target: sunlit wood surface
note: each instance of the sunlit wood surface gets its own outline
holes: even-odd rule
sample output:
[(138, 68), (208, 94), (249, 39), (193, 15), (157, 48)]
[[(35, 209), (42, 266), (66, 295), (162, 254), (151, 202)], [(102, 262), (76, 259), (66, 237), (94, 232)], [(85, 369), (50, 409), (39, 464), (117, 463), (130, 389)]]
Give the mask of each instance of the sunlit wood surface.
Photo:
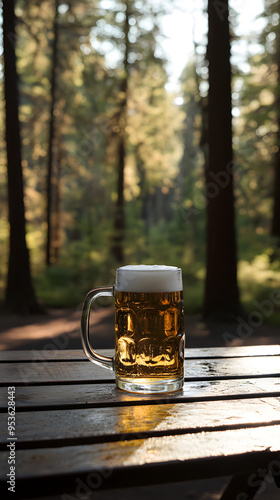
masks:
[(125, 393), (115, 387), (114, 374), (89, 362), (81, 351), (13, 351), (1, 353), (0, 370), (0, 411), (3, 417), (0, 421), (0, 450), (1, 489), (6, 488), (6, 480), (8, 455), (7, 448), (7, 386), (15, 385), (16, 415), (16, 452), (17, 496), (24, 498), (40, 497), (49, 494), (69, 494), (75, 490), (78, 478), (84, 481), (93, 473), (99, 474), (100, 488), (106, 488), (159, 483), (253, 472), (261, 466), (266, 467), (280, 459), (280, 346), (189, 349), (185, 352), (185, 384), (183, 390), (169, 395), (141, 395)]

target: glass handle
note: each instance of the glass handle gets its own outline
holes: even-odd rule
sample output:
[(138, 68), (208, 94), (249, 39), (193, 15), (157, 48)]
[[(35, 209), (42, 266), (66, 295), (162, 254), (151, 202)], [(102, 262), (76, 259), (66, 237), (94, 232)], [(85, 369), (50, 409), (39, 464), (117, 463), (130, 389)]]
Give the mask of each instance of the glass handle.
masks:
[(106, 286), (108, 287), (97, 288), (92, 290), (86, 295), (83, 306), (82, 310), (81, 321), (81, 336), (83, 348), (86, 355), (91, 361), (110, 370), (114, 371), (114, 357), (109, 357), (96, 353), (93, 349), (90, 344), (89, 335), (90, 313), (90, 309), (93, 301), (99, 297), (108, 296), (114, 296), (114, 286)]

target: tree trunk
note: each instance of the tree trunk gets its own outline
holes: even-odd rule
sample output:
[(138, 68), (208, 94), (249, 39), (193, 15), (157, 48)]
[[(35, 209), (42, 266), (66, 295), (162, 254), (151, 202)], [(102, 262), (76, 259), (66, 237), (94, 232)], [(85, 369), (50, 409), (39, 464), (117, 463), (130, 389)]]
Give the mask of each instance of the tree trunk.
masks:
[[(277, 112), (277, 135), (276, 139), (278, 148), (279, 148), (274, 157), (274, 198), (272, 220), (271, 235), (278, 238), (278, 244), (280, 247), (280, 34), (277, 32), (276, 45), (276, 63), (278, 67), (277, 81), (276, 100), (275, 104)], [(277, 5), (277, 10), (280, 14), (280, 4), (279, 0), (278, 0)]]
[(218, 4), (224, 8), (217, 9), (215, 0), (209, 0), (208, 7), (209, 29), (208, 36), (209, 84), (208, 105), (208, 120), (209, 160), (206, 172), (207, 220), (207, 261), (204, 310), (205, 317), (213, 319), (234, 319), (241, 311), (237, 281), (237, 258), (235, 228), (233, 181), (232, 119), (231, 110), (231, 78), (230, 55), (230, 39), (228, 13), (228, 0), (223, 0)]
[(15, 42), (15, 23), (14, 0), (3, 0), (3, 27), (5, 98), (6, 122), (7, 171), (8, 175), (8, 198), (10, 233), (10, 247), (8, 271), (4, 307), (12, 311), (23, 314), (34, 312), (43, 311), (36, 300), (31, 277), (29, 255), (28, 249), (26, 244), (25, 215), (23, 185), (23, 178), (21, 162), (21, 150), (20, 127), (18, 112), (18, 77), (16, 67)]
[(56, 73), (58, 50), (57, 52), (58, 38), (58, 25), (57, 20), (58, 14), (57, 5), (55, 2), (54, 32), (52, 60), (51, 79), (51, 93), (50, 112), (49, 135), (48, 154), (47, 177), (47, 185), (46, 189), (47, 205), (46, 218), (47, 226), (46, 249), (46, 262), (47, 266), (50, 266), (52, 262), (52, 249), (53, 231), (52, 227), (53, 219), (52, 215), (53, 207), (53, 173), (54, 151), (55, 127), (55, 118), (54, 114), (55, 108), (56, 78)]
[(118, 162), (117, 199), (115, 208), (114, 221), (114, 233), (112, 249), (111, 250), (114, 257), (118, 264), (122, 264), (124, 261), (124, 249), (123, 249), (125, 225), (124, 194), (124, 174), (126, 158), (126, 143), (127, 101), (129, 65), (128, 60), (130, 44), (128, 36), (129, 32), (129, 21), (130, 15), (128, 1), (126, 7), (126, 14), (124, 31), (125, 37), (124, 71), (124, 77), (122, 81), (120, 90), (121, 96), (120, 110), (118, 116), (119, 139), (118, 146), (118, 154), (117, 152)]
[[(275, 155), (274, 162), (274, 201), (273, 208), (272, 225), (271, 232), (272, 236), (276, 236), (280, 245), (280, 151), (279, 149)], [(277, 144), (280, 149), (280, 119), (278, 116)]]
[(55, 181), (54, 197), (53, 195), (54, 201), (54, 208), (53, 227), (52, 250), (53, 250), (52, 254), (53, 263), (56, 264), (59, 260), (61, 245), (61, 229), (62, 207), (62, 168), (60, 154), (58, 160), (55, 164), (55, 176), (54, 183)]
[(118, 173), (117, 196), (117, 200), (115, 208), (114, 223), (114, 237), (113, 241), (112, 252), (118, 264), (122, 264), (124, 261), (123, 244), (125, 224), (124, 205), (124, 179), (125, 157), (125, 146), (124, 137), (120, 137), (118, 149)]

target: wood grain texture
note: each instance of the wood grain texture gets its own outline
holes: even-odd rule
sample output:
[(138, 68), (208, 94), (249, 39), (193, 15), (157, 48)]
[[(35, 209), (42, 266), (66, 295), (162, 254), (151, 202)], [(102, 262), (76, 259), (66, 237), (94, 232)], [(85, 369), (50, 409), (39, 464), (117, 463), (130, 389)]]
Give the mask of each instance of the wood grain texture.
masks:
[[(212, 432), (205, 432), (173, 436), (153, 437), (145, 439), (128, 440), (80, 446), (70, 446), (66, 448), (58, 448), (23, 450), (17, 450), (17, 479), (26, 478), (49, 478), (53, 475), (78, 475), (82, 472), (90, 472), (104, 469), (111, 470), (125, 468), (129, 476), (129, 467), (136, 466), (142, 468), (151, 464), (172, 464), (180, 462), (197, 461), (197, 468), (201, 469), (200, 459), (213, 460), (218, 457), (222, 459), (238, 455), (241, 459), (240, 463), (248, 458), (248, 454), (255, 452), (261, 453), (266, 451), (280, 453), (280, 426), (273, 426)], [(3, 472), (7, 469), (7, 452), (0, 452), (0, 467)], [(204, 470), (200, 470), (200, 477), (208, 477)]]
[[(187, 381), (184, 386), (183, 390), (163, 396), (162, 394), (144, 395), (125, 392), (116, 388), (115, 383), (95, 384), (36, 386), (22, 386), (16, 387), (16, 402), (17, 410), (24, 411), (50, 409), (63, 409), (88, 408), (115, 406), (124, 406), (136, 404), (156, 404), (174, 402), (172, 403), (212, 400), (229, 400), (270, 396), (280, 397), (280, 378), (270, 377), (272, 378), (252, 378), (237, 380), (212, 380), (195, 382)], [(0, 387), (0, 412), (7, 412), (7, 387)]]
[[(280, 401), (275, 398), (254, 400), (217, 401), (160, 405), (133, 406), (114, 408), (102, 408), (75, 410), (42, 411), (25, 413), (17, 412), (16, 421), (17, 450), (32, 447), (38, 448), (111, 441), (116, 440), (132, 439), (162, 435), (170, 435), (223, 430), (245, 427), (249, 428), (255, 426), (273, 424), (280, 424)], [(0, 424), (0, 442), (4, 450), (7, 446), (7, 422), (3, 420)]]
[[(113, 373), (90, 363), (80, 350), (63, 357), (63, 352), (57, 351), (50, 360), (33, 352), (24, 354), (17, 364), (12, 357), (0, 362), (0, 412), (7, 413), (7, 385), (16, 385), (16, 435), (17, 493), (14, 498), (29, 498), (33, 496), (73, 492), (76, 499), (78, 480), (91, 481), (93, 494), (97, 486), (107, 488), (131, 485), (160, 483), (251, 471), (273, 460), (280, 460), (280, 357), (278, 349), (269, 345), (265, 356), (263, 346), (259, 348), (239, 348), (211, 349), (186, 351), (185, 375), (186, 381), (183, 390), (165, 395), (145, 395), (126, 393), (116, 388)], [(7, 477), (7, 419), (0, 419), (0, 479)], [(7, 484), (0, 480), (0, 490)]]
[[(201, 348), (185, 348), (185, 358), (188, 359), (197, 358), (202, 359), (217, 358), (262, 356), (269, 356), (280, 355), (280, 345), (271, 345), (259, 346), (247, 346), (225, 347)], [(0, 354), (0, 362), (9, 362), (14, 361), (19, 362), (32, 361), (37, 360), (38, 362), (47, 360), (54, 361), (66, 361), (64, 360), (79, 361), (81, 360), (88, 361), (82, 349), (62, 350), (52, 349), (38, 350), (32, 349), (34, 350), (24, 350), (2, 351)], [(103, 349), (97, 351), (102, 354), (110, 356), (114, 354), (114, 350)]]
[[(7, 384), (20, 385), (30, 384), (35, 385), (43, 384), (78, 383), (111, 381), (114, 380), (114, 373), (88, 361), (89, 362), (77, 361), (66, 361), (54, 363), (33, 361), (32, 363), (0, 363), (0, 385), (3, 386)], [(231, 358), (195, 359), (188, 359), (185, 363), (185, 380), (204, 380), (224, 378), (238, 378), (253, 377), (276, 376), (280, 376), (280, 356), (274, 356), (268, 357), (257, 356), (253, 357)]]

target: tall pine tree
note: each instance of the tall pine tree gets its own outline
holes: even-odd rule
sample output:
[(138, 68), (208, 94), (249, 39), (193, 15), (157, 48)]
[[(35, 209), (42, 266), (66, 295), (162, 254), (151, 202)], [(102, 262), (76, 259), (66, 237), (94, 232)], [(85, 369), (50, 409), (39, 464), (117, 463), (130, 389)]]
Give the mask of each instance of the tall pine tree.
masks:
[(4, 307), (15, 312), (25, 314), (37, 312), (42, 310), (36, 299), (32, 282), (30, 269), (29, 254), (26, 242), (24, 197), (22, 168), (20, 128), (18, 108), (19, 104), (18, 91), (18, 78), (16, 66), (15, 41), (15, 23), (14, 0), (3, 0), (3, 25), (4, 67), (4, 79), (6, 114), (6, 136), (7, 158), (8, 186), (9, 219), (10, 229), (10, 242), (9, 263)]
[(214, 0), (208, 0), (208, 21), (209, 25), (208, 38), (209, 83), (208, 102), (208, 124), (209, 158), (206, 175), (207, 217), (207, 253), (204, 314), (206, 318), (233, 319), (240, 311), (239, 292), (237, 282), (237, 255), (235, 229), (234, 194), (233, 189), (233, 161), (232, 138), (231, 91), (230, 40), (228, 0), (222, 0), (218, 3)]

